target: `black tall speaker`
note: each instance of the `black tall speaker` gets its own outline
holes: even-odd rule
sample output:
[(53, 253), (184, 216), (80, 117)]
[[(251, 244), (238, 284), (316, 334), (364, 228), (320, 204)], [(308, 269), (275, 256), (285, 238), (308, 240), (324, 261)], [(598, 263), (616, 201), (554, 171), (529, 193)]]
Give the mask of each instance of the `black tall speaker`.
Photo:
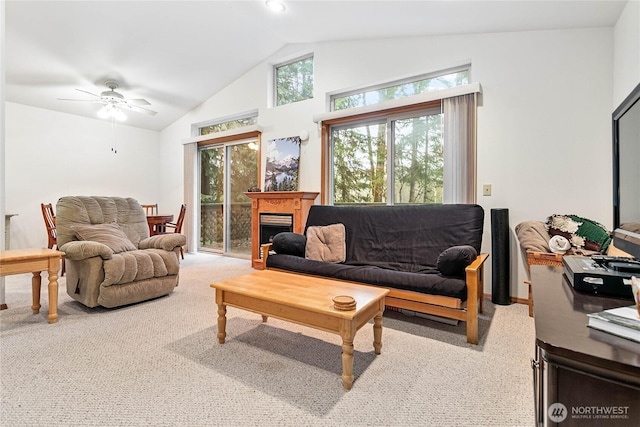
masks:
[(510, 256), (509, 233), (509, 222), (508, 209), (491, 209), (492, 270), (492, 300), (493, 304), (506, 305), (510, 304)]

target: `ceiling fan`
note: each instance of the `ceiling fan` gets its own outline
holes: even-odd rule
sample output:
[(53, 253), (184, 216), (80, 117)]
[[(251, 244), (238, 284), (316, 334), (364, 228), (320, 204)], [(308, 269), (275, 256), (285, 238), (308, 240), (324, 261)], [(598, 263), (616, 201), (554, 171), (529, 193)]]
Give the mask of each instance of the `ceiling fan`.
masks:
[(68, 101), (73, 101), (97, 103), (104, 105), (98, 112), (98, 116), (102, 118), (112, 118), (118, 120), (125, 120), (126, 116), (122, 111), (123, 108), (153, 116), (158, 113), (142, 106), (151, 105), (144, 99), (125, 99), (123, 95), (115, 91), (120, 85), (114, 80), (109, 80), (104, 83), (110, 89), (102, 92), (98, 95), (81, 89), (76, 89), (77, 91), (85, 93), (95, 97), (95, 99), (67, 99), (59, 98), (59, 100)]

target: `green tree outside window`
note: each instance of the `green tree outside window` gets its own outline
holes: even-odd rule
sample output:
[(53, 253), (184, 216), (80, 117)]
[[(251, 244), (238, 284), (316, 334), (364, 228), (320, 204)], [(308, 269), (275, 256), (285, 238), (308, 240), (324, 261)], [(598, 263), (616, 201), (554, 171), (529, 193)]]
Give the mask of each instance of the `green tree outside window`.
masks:
[(313, 84), (314, 80), (313, 69), (313, 55), (297, 61), (275, 67), (276, 106), (279, 106), (313, 98)]

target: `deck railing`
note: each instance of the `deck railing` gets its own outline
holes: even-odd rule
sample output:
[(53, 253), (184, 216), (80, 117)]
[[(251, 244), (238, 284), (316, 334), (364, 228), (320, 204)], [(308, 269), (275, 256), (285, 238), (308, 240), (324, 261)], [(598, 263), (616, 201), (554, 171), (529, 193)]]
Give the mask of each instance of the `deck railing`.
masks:
[[(224, 207), (222, 203), (201, 203), (200, 216), (200, 247), (220, 251), (224, 251), (223, 243), (224, 229)], [(250, 254), (251, 250), (251, 234), (252, 230), (251, 215), (251, 202), (244, 203), (232, 203), (230, 209), (230, 240), (229, 252), (240, 254)]]

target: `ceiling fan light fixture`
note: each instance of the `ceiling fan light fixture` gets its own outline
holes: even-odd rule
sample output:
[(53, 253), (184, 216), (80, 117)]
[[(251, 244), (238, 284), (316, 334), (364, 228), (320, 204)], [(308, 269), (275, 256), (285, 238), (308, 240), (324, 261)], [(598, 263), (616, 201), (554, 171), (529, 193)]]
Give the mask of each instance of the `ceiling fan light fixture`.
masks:
[(128, 118), (126, 116), (120, 109), (116, 108), (111, 113), (114, 118), (119, 121), (124, 121)]
[(282, 1), (276, 0), (266, 0), (265, 4), (268, 7), (273, 11), (278, 13), (282, 13), (286, 10), (286, 6), (285, 5)]
[(125, 114), (116, 106), (112, 104), (109, 104), (102, 107), (97, 113), (98, 117), (105, 119), (112, 118), (119, 121), (123, 121), (127, 118)]

